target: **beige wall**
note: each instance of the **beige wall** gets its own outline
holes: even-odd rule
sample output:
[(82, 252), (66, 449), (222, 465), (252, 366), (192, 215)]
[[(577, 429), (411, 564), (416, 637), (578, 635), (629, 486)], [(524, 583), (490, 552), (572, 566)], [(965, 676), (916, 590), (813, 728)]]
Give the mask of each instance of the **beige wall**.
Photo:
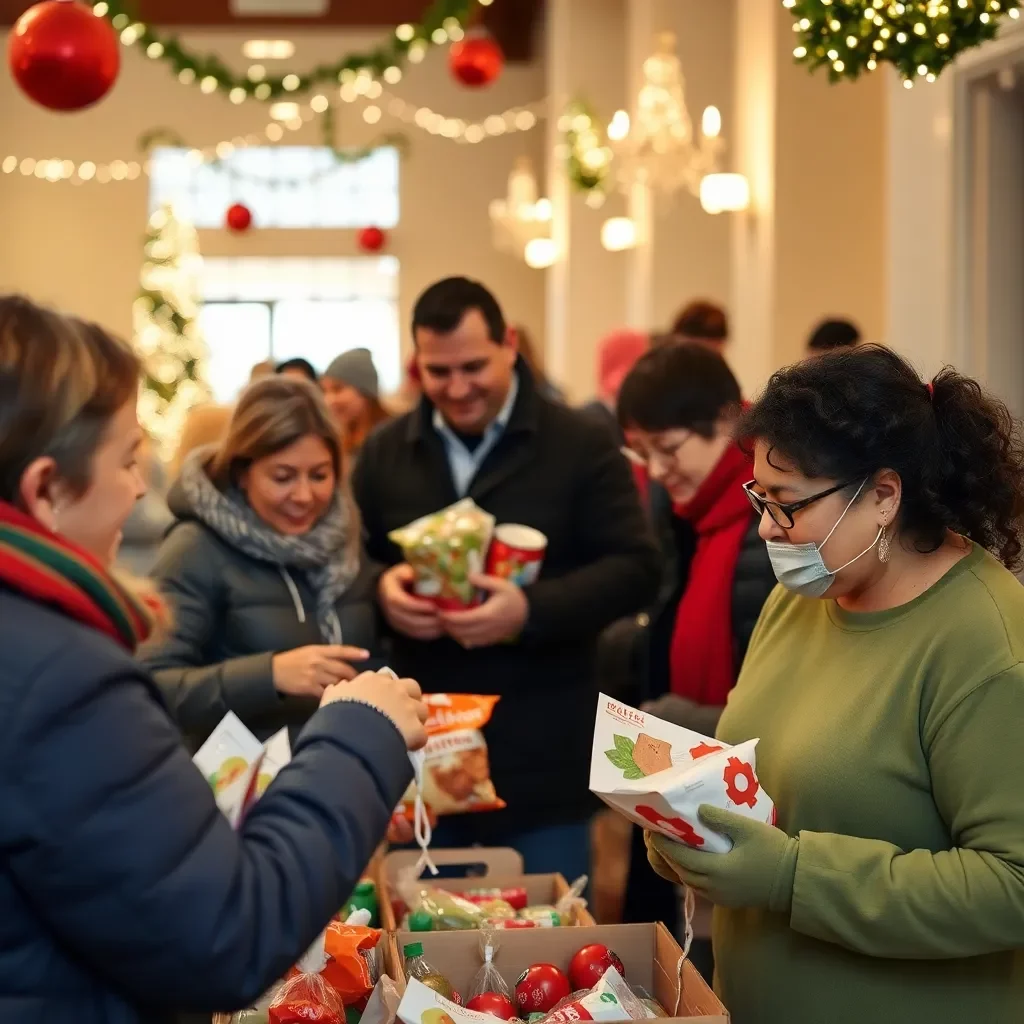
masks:
[[(0, 290), (18, 290), (103, 322), (123, 333), (130, 331), (132, 300), (136, 292), (147, 206), (147, 182), (74, 185), (46, 183), (16, 175), (0, 175)], [(541, 129), (464, 146), (409, 128), (409, 153), (403, 166), (401, 226), (393, 233), (390, 250), (401, 259), (401, 311), (403, 330), (416, 294), (435, 278), (465, 272), (486, 281), (498, 295), (509, 314), (540, 334), (544, 320), (544, 276), (493, 248), (487, 212), (489, 200), (505, 193), (508, 172), (516, 156), (529, 153), (542, 172), (543, 133)], [(157, 126), (168, 126), (199, 146), (262, 129), (268, 121), (264, 105), (250, 102), (241, 107), (178, 84), (167, 68), (134, 50), (124, 51), (124, 67), (114, 92), (94, 110), (62, 116), (38, 109), (22, 97), (7, 74), (0, 75), (0, 155), (101, 160), (132, 159), (139, 135)], [(459, 87), (449, 78), (443, 51), (434, 51), (421, 66), (410, 66), (405, 80), (393, 90), (408, 100), (451, 116), (474, 118), (544, 97), (544, 73), (540, 65), (508, 67), (497, 84), (477, 93)], [(353, 253), (352, 232), (264, 232), (237, 238), (204, 231), (205, 254)], [(292, 35), (300, 49), (289, 65), (306, 66), (373, 43), (378, 37)], [(355, 145), (396, 126), (387, 119), (371, 128), (362, 121), (357, 105), (344, 109), (337, 128), (340, 145)], [(239, 46), (252, 32), (185, 36), (192, 45), (217, 52), (244, 68)], [(310, 125), (288, 138), (304, 145), (319, 142), (318, 129)]]
[(823, 69), (811, 75), (805, 66), (793, 63), (792, 16), (779, 6), (775, 190), (775, 362), (780, 365), (799, 357), (811, 328), (822, 316), (839, 315), (855, 319), (868, 339), (884, 338), (886, 262), (886, 73), (867, 75), (855, 83), (830, 84)]
[[(698, 297), (728, 304), (730, 285), (729, 215), (710, 216), (703, 211), (697, 198), (683, 193), (669, 201), (662, 201), (655, 206), (653, 293), (654, 328), (666, 329), (686, 302)], [(717, 106), (723, 115), (722, 133), (727, 145), (721, 170), (733, 170), (731, 145), (734, 141), (736, 127), (733, 102), (734, 4), (725, 0), (659, 0), (656, 9), (659, 27), (675, 31), (686, 84), (686, 100), (696, 130), (699, 134), (702, 111), (709, 105)]]

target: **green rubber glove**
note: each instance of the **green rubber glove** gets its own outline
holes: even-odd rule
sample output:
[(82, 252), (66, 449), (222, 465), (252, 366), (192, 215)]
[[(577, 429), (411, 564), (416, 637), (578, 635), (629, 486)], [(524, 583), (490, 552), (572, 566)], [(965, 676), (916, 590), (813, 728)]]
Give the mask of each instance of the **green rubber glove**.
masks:
[(645, 832), (649, 863), (662, 878), (690, 887), (717, 905), (736, 908), (762, 908), (777, 912), (788, 912), (791, 904), (799, 841), (777, 828), (710, 805), (701, 805), (698, 813), (702, 822), (715, 831), (730, 838), (734, 845), (729, 854), (704, 852), (655, 833)]

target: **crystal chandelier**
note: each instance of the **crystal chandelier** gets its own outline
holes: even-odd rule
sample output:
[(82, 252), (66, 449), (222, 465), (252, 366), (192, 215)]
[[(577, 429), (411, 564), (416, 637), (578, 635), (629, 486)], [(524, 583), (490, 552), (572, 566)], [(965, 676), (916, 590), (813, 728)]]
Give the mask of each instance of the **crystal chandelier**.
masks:
[(551, 265), (555, 258), (555, 245), (551, 237), (552, 207), (550, 200), (538, 197), (537, 181), (529, 158), (520, 156), (509, 175), (506, 198), (492, 200), (489, 208), (494, 244), (499, 251), (509, 252), (525, 260), (530, 266), (539, 268)]
[(671, 31), (659, 34), (657, 50), (643, 64), (643, 83), (638, 93), (633, 120), (625, 111), (617, 111), (608, 128), (608, 135), (615, 157), (619, 185), (627, 191), (635, 184), (643, 184), (664, 195), (671, 195), (684, 188), (695, 196), (700, 196), (702, 179), (716, 172), (725, 145), (721, 137), (721, 117), (717, 107), (710, 106), (704, 109), (699, 138), (695, 138), (694, 128), (685, 100), (685, 82), (680, 61), (676, 51), (676, 37)]

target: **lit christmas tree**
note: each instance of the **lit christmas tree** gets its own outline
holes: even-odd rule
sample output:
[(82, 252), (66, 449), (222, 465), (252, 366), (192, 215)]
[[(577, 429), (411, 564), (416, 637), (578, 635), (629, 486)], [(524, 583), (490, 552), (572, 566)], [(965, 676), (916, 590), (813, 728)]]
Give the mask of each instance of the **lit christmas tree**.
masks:
[(141, 290), (134, 306), (134, 344), (144, 363), (143, 385), (139, 403), (139, 421), (154, 440), (162, 457), (169, 458), (178, 442), (188, 410), (211, 397), (204, 375), (206, 349), (198, 329), (198, 276), (202, 265), (195, 228), (177, 217), (167, 204), (153, 214), (148, 225), (145, 246), (145, 261), (141, 274)]

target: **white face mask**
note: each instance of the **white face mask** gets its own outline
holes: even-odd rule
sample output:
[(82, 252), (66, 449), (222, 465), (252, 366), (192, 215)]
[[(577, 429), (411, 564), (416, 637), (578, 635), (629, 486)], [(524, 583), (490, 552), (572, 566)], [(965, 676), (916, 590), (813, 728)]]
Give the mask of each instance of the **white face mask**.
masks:
[(811, 542), (799, 544), (768, 540), (766, 545), (772, 566), (779, 583), (789, 590), (806, 597), (820, 598), (830, 589), (837, 574), (873, 550), (881, 538), (883, 529), (879, 531), (873, 542), (857, 556), (835, 570), (828, 569), (821, 554), (822, 549), (834, 533), (851, 507), (856, 501), (867, 482), (866, 478), (832, 529), (819, 546)]

